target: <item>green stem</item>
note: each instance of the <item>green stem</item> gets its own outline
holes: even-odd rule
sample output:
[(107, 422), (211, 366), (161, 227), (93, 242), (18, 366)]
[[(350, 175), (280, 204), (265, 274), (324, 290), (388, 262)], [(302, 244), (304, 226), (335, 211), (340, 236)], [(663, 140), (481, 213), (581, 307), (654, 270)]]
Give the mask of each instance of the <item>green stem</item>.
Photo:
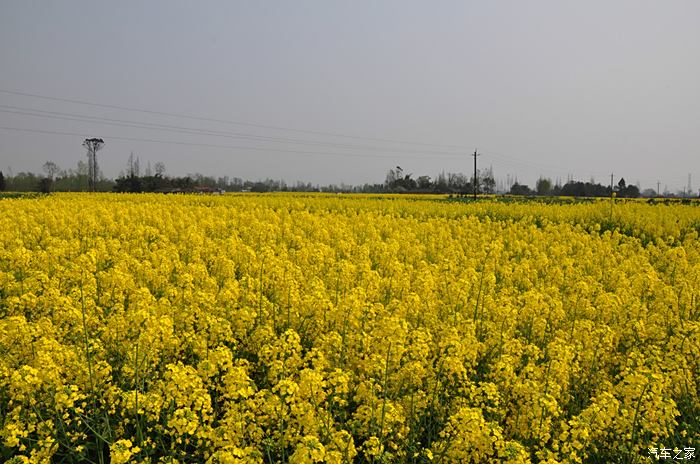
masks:
[(631, 456), (637, 432), (638, 419), (638, 415), (643, 397), (646, 391), (649, 387), (651, 383), (651, 380), (649, 380), (642, 391), (638, 399), (636, 407), (633, 422), (632, 434), (629, 448), (626, 462), (631, 464), (632, 460)]
[(387, 388), (388, 380), (388, 376), (390, 357), (391, 343), (389, 343), (387, 351), (384, 376), (382, 388), (383, 390), (383, 396), (381, 413), (380, 426), (380, 446), (383, 445), (384, 427), (385, 418), (386, 410)]

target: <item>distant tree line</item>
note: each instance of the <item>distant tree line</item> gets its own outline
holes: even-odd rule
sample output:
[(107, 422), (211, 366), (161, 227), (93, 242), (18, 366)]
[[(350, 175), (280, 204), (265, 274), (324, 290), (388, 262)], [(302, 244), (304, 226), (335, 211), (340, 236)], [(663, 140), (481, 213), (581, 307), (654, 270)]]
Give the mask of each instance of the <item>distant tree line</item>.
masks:
[[(460, 173), (441, 173), (436, 176), (434, 180), (429, 176), (424, 175), (414, 178), (412, 173), (405, 174), (403, 169), (399, 165), (395, 169), (391, 169), (387, 172), (382, 191), (387, 192), (395, 193), (412, 192), (419, 193), (464, 194), (475, 192), (475, 183), (474, 175), (470, 176)], [(492, 169), (489, 169), (477, 171), (476, 180), (476, 189), (478, 193), (490, 194), (495, 193), (495, 188), (496, 184)]]
[[(471, 176), (460, 173), (440, 173), (433, 179), (425, 174), (414, 178), (412, 173), (406, 173), (399, 165), (387, 172), (384, 183), (355, 186), (345, 184), (321, 186), (300, 182), (290, 186), (283, 180), (268, 179), (252, 181), (226, 176), (217, 178), (197, 174), (180, 177), (170, 177), (165, 174), (165, 163), (156, 162), (153, 170), (149, 162), (142, 175), (140, 161), (132, 152), (128, 159), (126, 173), (122, 172), (115, 180), (107, 179), (100, 170), (97, 162), (96, 153), (105, 144), (103, 139), (93, 138), (83, 141), (83, 147), (87, 148), (88, 163), (79, 160), (75, 169), (63, 170), (53, 161), (47, 161), (42, 167), (45, 175), (41, 176), (30, 172), (22, 172), (6, 176), (0, 171), (0, 191), (36, 191), (47, 193), (55, 191), (146, 192), (239, 191), (261, 192), (284, 191), (370, 193), (392, 193), (489, 194), (496, 193), (496, 182), (491, 168), (477, 171)], [(634, 198), (641, 196), (639, 188), (634, 185), (627, 185), (622, 177), (616, 186), (570, 180), (565, 185), (553, 184), (550, 178), (540, 177), (536, 182), (534, 190), (527, 185), (514, 182), (507, 193), (514, 195), (545, 196), (604, 197), (616, 193), (619, 197)], [(648, 189), (642, 192), (644, 196), (659, 196), (659, 192)], [(681, 196), (691, 196), (692, 192), (683, 192)], [(498, 193), (506, 193), (501, 186)], [(674, 196), (665, 192), (665, 196)]]
[[(269, 179), (254, 181), (228, 176), (217, 177), (194, 174), (179, 177), (166, 175), (165, 163), (155, 163), (153, 170), (149, 162), (142, 174), (140, 159), (132, 154), (128, 158), (127, 169), (114, 180), (106, 178), (98, 168), (93, 174), (86, 162), (79, 161), (74, 169), (61, 169), (55, 162), (47, 161), (43, 166), (43, 175), (27, 172), (21, 172), (15, 175), (7, 175), (0, 171), (0, 191), (35, 192), (87, 191), (93, 189), (99, 192), (194, 192), (198, 191), (255, 192), (276, 192), (391, 193), (415, 193), (470, 194), (476, 189), (480, 194), (496, 194), (496, 182), (491, 168), (477, 171), (477, 176), (443, 172), (432, 178), (426, 174), (415, 177), (412, 173), (407, 173), (399, 166), (388, 170), (383, 183), (367, 184), (356, 186), (345, 184), (332, 184), (324, 186), (301, 182), (289, 185), (283, 180)], [(511, 186), (499, 189), (497, 193), (509, 193), (513, 195), (544, 196), (606, 197), (614, 193), (619, 197), (628, 198), (659, 196), (658, 192), (648, 189), (641, 193), (637, 185), (629, 184), (622, 177), (615, 186), (603, 185), (593, 181), (585, 182), (571, 180), (562, 185), (553, 183), (550, 178), (540, 177), (533, 188), (515, 181)], [(95, 175), (94, 184), (90, 181), (90, 175)], [(665, 196), (677, 196), (666, 192)]]
[(516, 182), (511, 187), (509, 193), (515, 195), (567, 196), (580, 197), (604, 197), (611, 196), (614, 192), (618, 197), (629, 198), (636, 198), (640, 196), (640, 189), (635, 185), (627, 185), (625, 179), (621, 178), (616, 186), (611, 189), (611, 185), (604, 185), (590, 181), (584, 182), (571, 180), (563, 185), (553, 185), (552, 181), (548, 178), (540, 177), (536, 183), (534, 191), (530, 187)]
[[(89, 187), (88, 164), (79, 160), (75, 169), (61, 169), (53, 162), (49, 161), (43, 164), (44, 175), (38, 174), (31, 172), (20, 172), (14, 175), (2, 175), (3, 181), (2, 190), (25, 192), (31, 192), (29, 191), (48, 193), (54, 191), (86, 191)], [(96, 177), (95, 190), (104, 192), (113, 190), (114, 181), (107, 179), (100, 171)]]

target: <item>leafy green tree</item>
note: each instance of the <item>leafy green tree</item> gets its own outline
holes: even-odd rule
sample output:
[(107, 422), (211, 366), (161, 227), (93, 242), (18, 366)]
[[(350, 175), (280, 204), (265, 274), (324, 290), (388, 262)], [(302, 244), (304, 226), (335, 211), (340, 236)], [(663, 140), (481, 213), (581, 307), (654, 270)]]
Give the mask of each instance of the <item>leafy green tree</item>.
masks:
[(529, 187), (529, 186), (515, 182), (511, 187), (510, 192), (511, 195), (529, 195), (533, 194), (533, 192)]
[(424, 175), (418, 177), (417, 182), (418, 187), (422, 190), (426, 190), (430, 189), (431, 185), (430, 176)]
[(36, 191), (38, 183), (38, 177), (34, 174), (30, 172), (19, 172), (14, 176), (8, 179), (8, 188), (13, 191)]
[(621, 177), (617, 185), (617, 190), (621, 196), (623, 196), (626, 189), (627, 188), (625, 179)]
[(52, 188), (52, 184), (53, 182), (51, 178), (47, 177), (44, 177), (40, 178), (37, 186), (37, 190), (42, 193), (46, 194), (51, 193)]
[(540, 177), (536, 183), (536, 190), (538, 195), (547, 195), (551, 194), (552, 188), (552, 183), (551, 179)]
[(6, 187), (6, 183), (5, 178), (1, 170), (0, 172), (0, 191), (5, 191)]
[(632, 184), (633, 185), (628, 185), (625, 190), (624, 195), (627, 198), (638, 198), (640, 195), (640, 191), (639, 189), (636, 185)]

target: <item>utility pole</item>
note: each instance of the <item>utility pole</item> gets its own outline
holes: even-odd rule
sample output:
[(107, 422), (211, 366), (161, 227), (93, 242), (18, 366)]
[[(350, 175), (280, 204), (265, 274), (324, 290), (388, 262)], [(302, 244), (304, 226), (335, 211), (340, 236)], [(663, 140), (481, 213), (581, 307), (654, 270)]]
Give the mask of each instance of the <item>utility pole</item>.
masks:
[(476, 149), (473, 155), (474, 159), (474, 167), (473, 188), (473, 195), (475, 201), (477, 199), (478, 187), (477, 166), (477, 156), (479, 156)]
[(614, 173), (611, 173), (611, 179), (610, 183), (611, 195), (612, 197), (613, 191), (613, 179)]
[(660, 183), (661, 182), (657, 181), (657, 185), (656, 196), (659, 197), (661, 196), (660, 189)]

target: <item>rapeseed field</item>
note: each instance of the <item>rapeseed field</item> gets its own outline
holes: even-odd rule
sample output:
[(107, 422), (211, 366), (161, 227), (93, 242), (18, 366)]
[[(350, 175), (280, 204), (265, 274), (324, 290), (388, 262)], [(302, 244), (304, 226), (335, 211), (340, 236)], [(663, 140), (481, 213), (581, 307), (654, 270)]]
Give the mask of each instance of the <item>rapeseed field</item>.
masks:
[(0, 199), (0, 459), (7, 462), (332, 463), (615, 463), (654, 462), (667, 454), (686, 461), (697, 459), (700, 429), (700, 208), (692, 205), (658, 205), (610, 200), (579, 204), (500, 203), (492, 200), (460, 204), (430, 197), (323, 195), (180, 195), (55, 194), (46, 197)]

